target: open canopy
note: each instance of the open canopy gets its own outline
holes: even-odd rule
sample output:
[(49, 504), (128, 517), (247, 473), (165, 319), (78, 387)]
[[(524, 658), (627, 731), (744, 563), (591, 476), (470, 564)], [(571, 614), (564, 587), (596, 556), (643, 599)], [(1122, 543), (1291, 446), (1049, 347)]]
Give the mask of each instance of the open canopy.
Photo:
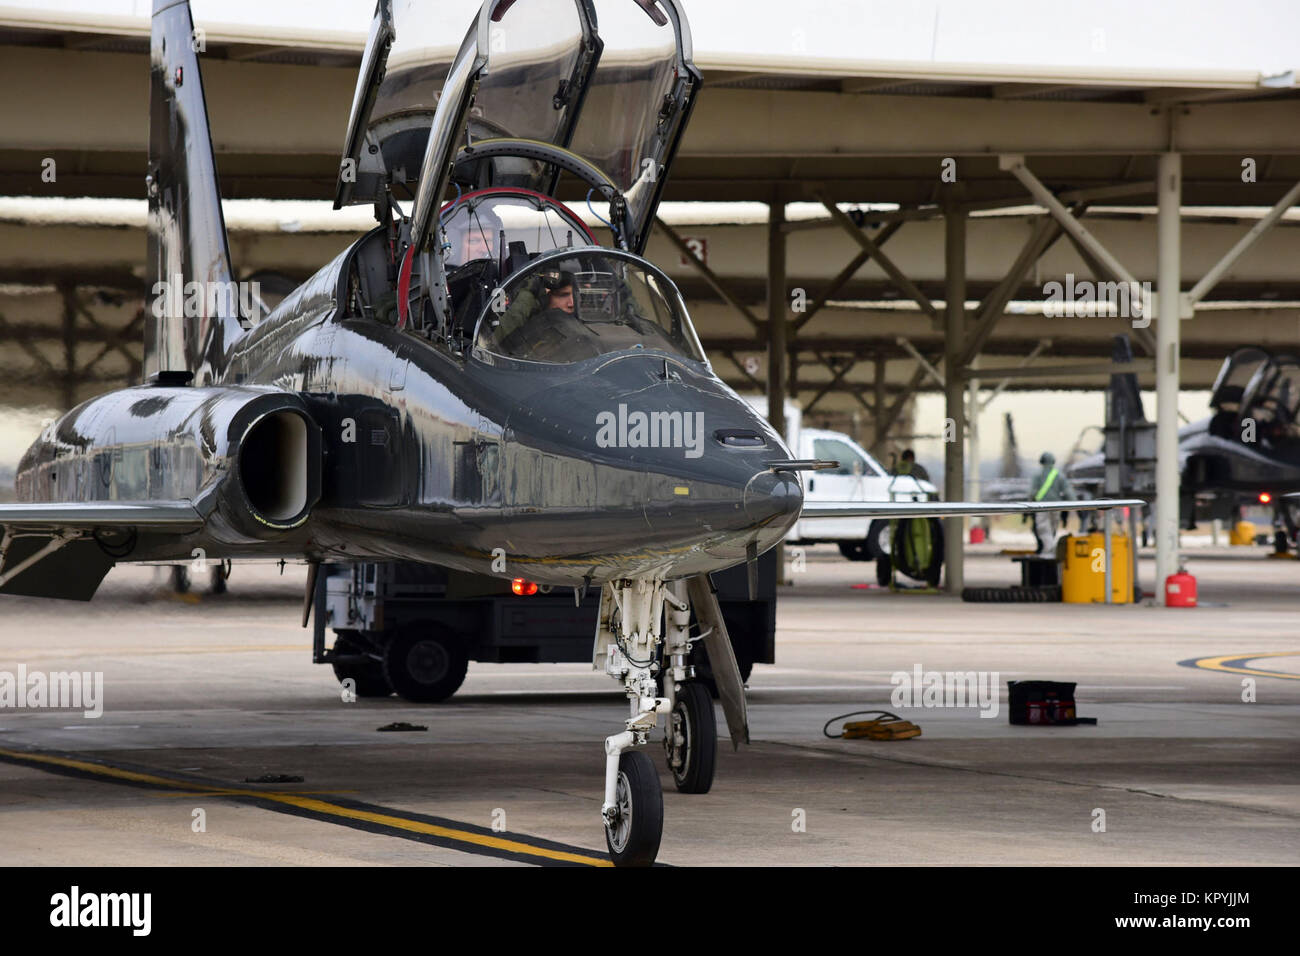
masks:
[(1271, 360), (1268, 351), (1255, 347), (1245, 347), (1236, 350), (1226, 358), (1212, 387), (1210, 403), (1217, 411), (1234, 412), (1243, 411), (1241, 405), (1247, 385), (1251, 382), (1258, 370)]
[(358, 81), (336, 192), (336, 204), (385, 203), (385, 195), (414, 200), (412, 241), (423, 249), (450, 184), (460, 191), (510, 185), (553, 196), (563, 175), (579, 178), (592, 201), (608, 202), (617, 244), (638, 253), (644, 248), (665, 179), (700, 82), (691, 58), (690, 32), (677, 0), (487, 0), (458, 48), (451, 48), (433, 3), (392, 5), (392, 0), (379, 0)]

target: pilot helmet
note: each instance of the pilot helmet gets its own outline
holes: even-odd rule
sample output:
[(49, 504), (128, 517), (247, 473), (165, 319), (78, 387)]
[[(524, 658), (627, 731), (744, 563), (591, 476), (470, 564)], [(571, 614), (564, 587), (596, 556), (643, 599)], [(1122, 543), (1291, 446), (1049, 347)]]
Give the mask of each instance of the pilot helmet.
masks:
[(547, 293), (568, 287), (574, 287), (574, 274), (568, 271), (555, 269), (546, 271), (541, 274), (542, 285)]
[(494, 257), (498, 252), (499, 237), (504, 225), (501, 219), (488, 203), (471, 201), (458, 204), (443, 214), (443, 227), (453, 239), (448, 261), (458, 264), (462, 257), (462, 249), (471, 236), (481, 241)]

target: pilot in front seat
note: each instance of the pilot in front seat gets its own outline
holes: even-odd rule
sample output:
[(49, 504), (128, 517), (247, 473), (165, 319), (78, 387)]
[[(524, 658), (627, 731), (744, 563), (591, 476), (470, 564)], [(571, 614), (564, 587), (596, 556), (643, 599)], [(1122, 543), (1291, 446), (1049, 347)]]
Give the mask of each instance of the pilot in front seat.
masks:
[(575, 315), (575, 281), (572, 272), (558, 270), (544, 272), (525, 283), (498, 321), (496, 340), (506, 354), (537, 360), (558, 359), (569, 361), (596, 356), (599, 352), (588, 340), (588, 330)]

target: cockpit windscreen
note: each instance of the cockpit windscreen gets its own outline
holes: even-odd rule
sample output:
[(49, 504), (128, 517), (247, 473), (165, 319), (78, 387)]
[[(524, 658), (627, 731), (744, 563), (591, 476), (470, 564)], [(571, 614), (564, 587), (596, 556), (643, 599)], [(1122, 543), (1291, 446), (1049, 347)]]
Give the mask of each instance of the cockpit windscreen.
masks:
[(475, 350), (519, 360), (553, 364), (570, 364), (614, 352), (633, 350), (656, 351), (704, 362), (704, 356), (678, 292), (672, 283), (642, 260), (598, 249), (587, 249), (569, 254), (556, 254), (537, 260), (507, 282), (502, 294), (489, 304), (479, 323)]

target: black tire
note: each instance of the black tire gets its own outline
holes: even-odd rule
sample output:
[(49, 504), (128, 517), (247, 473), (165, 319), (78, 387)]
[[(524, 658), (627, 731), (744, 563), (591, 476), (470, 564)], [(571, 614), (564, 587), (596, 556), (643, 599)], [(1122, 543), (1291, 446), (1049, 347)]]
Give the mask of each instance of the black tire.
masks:
[(865, 539), (861, 541), (842, 541), (837, 544), (843, 557), (851, 561), (865, 561), (870, 559), (871, 555), (869, 542)]
[(210, 589), (212, 594), (218, 595), (227, 593), (228, 588), (227, 583), (226, 568), (221, 564), (217, 564), (213, 566), (211, 573), (211, 585)]
[(943, 522), (935, 518), (927, 519), (931, 525), (931, 537), (932, 541), (931, 562), (925, 573), (924, 579), (929, 586), (937, 588), (941, 579), (945, 545)]
[(1047, 603), (1060, 602), (1062, 598), (1062, 588), (1058, 585), (1044, 585), (1035, 587), (980, 587), (963, 589), (961, 596), (962, 601), (970, 603)]
[[(379, 698), (388, 697), (394, 692), (385, 675), (381, 660), (372, 658), (363, 663), (353, 662), (332, 662), (332, 669), (337, 679), (341, 682), (346, 679), (353, 680), (356, 693), (359, 698)], [(369, 650), (370, 645), (358, 632), (350, 630), (336, 631), (333, 650), (334, 654), (361, 654)]]
[(453, 636), (429, 622), (418, 622), (400, 628), (385, 647), (383, 661), (384, 674), (395, 692), (405, 700), (420, 703), (440, 702), (451, 697), (462, 684), (467, 672), (468, 658), (463, 644)]
[(663, 830), (663, 801), (661, 785), (652, 760), (643, 751), (625, 751), (620, 755), (616, 796), (618, 814), (612, 826), (607, 821), (605, 829), (608, 850), (615, 865), (622, 867), (645, 867), (653, 864), (657, 855)]
[(892, 582), (892, 558), (888, 555), (879, 555), (876, 560), (876, 576), (877, 584), (882, 587), (889, 587)]
[(682, 684), (673, 710), (669, 715), (664, 740), (666, 759), (678, 791), (685, 793), (706, 793), (710, 790), (716, 768), (717, 746), (717, 727), (712, 695), (700, 681), (689, 681)]
[(182, 594), (188, 593), (190, 589), (190, 578), (187, 566), (183, 565), (173, 565), (171, 569), (171, 586), (175, 593)]
[(889, 555), (890, 549), (889, 520), (877, 519), (872, 521), (868, 529), (866, 540), (869, 555), (869, 559), (877, 559), (883, 555)]

